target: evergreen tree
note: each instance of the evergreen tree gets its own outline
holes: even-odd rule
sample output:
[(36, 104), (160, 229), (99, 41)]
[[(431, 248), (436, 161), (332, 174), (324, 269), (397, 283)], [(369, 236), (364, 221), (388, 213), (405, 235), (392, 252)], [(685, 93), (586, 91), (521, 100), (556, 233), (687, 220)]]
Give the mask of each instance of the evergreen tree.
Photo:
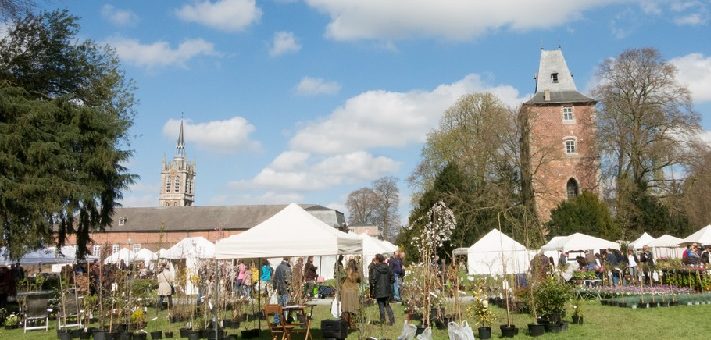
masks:
[(577, 232), (586, 234), (611, 240), (617, 240), (621, 235), (620, 228), (614, 223), (608, 208), (606, 204), (598, 198), (596, 194), (587, 191), (573, 199), (564, 201), (555, 209), (551, 213), (551, 219), (548, 223), (549, 230), (551, 236), (566, 236)]
[(8, 248), (12, 258), (19, 258), (26, 252), (55, 241), (61, 245), (72, 235), (76, 237), (79, 257), (84, 256), (91, 231), (100, 230), (111, 224), (113, 211), (122, 192), (136, 178), (121, 164), (130, 158), (131, 152), (128, 148), (128, 130), (132, 124), (134, 100), (132, 83), (124, 78), (115, 53), (109, 48), (90, 41), (77, 41), (78, 19), (64, 10), (30, 15), (12, 22), (8, 36), (0, 41), (0, 229), (2, 245)]

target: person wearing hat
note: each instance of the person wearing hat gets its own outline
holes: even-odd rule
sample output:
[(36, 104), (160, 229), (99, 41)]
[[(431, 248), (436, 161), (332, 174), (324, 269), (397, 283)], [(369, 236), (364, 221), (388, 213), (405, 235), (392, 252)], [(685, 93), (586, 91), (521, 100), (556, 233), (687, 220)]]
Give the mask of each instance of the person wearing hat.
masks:
[(173, 271), (170, 269), (166, 263), (162, 263), (159, 268), (157, 275), (159, 300), (158, 301), (158, 308), (163, 310), (163, 302), (167, 296), (168, 308), (172, 308), (173, 304), (172, 300), (172, 296), (174, 292), (174, 286), (173, 286), (175, 278)]

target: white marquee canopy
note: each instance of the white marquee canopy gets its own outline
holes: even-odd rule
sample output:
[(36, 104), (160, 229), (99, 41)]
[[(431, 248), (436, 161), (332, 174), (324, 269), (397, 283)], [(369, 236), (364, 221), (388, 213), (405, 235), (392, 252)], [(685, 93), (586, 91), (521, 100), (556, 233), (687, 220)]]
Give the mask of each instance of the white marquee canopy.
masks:
[(711, 245), (711, 224), (683, 239), (681, 243), (698, 243), (704, 245)]
[(639, 238), (632, 242), (631, 241), (631, 245), (635, 248), (633, 249), (640, 249), (644, 246), (655, 240), (655, 238), (645, 232)]
[(547, 244), (540, 248), (543, 250), (556, 250), (565, 252), (572, 251), (608, 249), (618, 249), (621, 247), (618, 243), (609, 241), (599, 238), (579, 233), (568, 236), (559, 238), (554, 238)]
[(257, 258), (268, 258), (284, 256), (318, 256), (361, 253), (363, 246), (363, 240), (358, 235), (350, 235), (340, 231), (318, 219), (296, 204), (292, 203), (276, 214), (258, 225), (242, 233), (219, 240), (216, 245), (215, 256), (218, 259)]
[(529, 269), (530, 257), (528, 249), (508, 236), (500, 232), (495, 228), (470, 247), (467, 252), (468, 273), (471, 275), (478, 274), (495, 275), (525, 273)]

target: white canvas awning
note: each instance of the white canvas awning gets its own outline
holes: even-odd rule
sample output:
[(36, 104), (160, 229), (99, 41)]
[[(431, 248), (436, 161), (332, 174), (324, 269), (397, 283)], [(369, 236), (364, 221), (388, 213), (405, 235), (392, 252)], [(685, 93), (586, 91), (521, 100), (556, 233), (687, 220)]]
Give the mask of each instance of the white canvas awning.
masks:
[[(23, 256), (17, 261), (11, 260), (8, 256), (5, 248), (0, 249), (0, 265), (9, 265), (18, 262), (22, 265), (49, 264), (66, 264), (75, 262), (76, 258), (76, 246), (63, 246), (58, 252), (56, 247), (52, 246), (46, 248), (35, 250), (28, 253)], [(87, 255), (85, 260), (92, 261), (98, 257)]]
[(468, 257), (467, 261), (469, 274), (473, 275), (477, 274), (492, 275), (513, 274), (524, 273), (528, 270), (530, 260), (528, 249), (508, 236), (500, 232), (495, 228), (478, 241), (468, 248)]
[(211, 242), (203, 237), (192, 237), (190, 238), (186, 238), (180, 241), (168, 249), (159, 253), (159, 258), (171, 259), (175, 260), (180, 259), (184, 259), (191, 263), (199, 259), (213, 258), (215, 254), (215, 245)]
[(648, 246), (656, 248), (656, 247), (673, 248), (678, 248), (683, 239), (679, 238), (669, 235), (662, 235), (662, 236), (648, 243)]
[(683, 239), (681, 243), (683, 244), (694, 243), (698, 243), (702, 245), (711, 245), (711, 224)]
[(567, 252), (570, 251), (591, 250), (606, 249), (618, 249), (621, 247), (618, 243), (609, 241), (599, 238), (579, 233), (575, 233), (575, 234), (559, 239), (552, 240), (547, 244), (540, 248), (544, 251), (555, 250)]
[(655, 240), (655, 238), (645, 232), (639, 238), (632, 242), (631, 241), (631, 245), (635, 248), (633, 249), (640, 249), (644, 246)]
[(292, 203), (276, 214), (258, 225), (242, 233), (218, 241), (216, 245), (215, 258), (220, 259), (253, 258), (267, 258), (285, 256), (318, 256), (361, 253), (363, 243), (361, 238), (355, 235), (350, 235), (338, 230), (315, 217), (296, 204)]

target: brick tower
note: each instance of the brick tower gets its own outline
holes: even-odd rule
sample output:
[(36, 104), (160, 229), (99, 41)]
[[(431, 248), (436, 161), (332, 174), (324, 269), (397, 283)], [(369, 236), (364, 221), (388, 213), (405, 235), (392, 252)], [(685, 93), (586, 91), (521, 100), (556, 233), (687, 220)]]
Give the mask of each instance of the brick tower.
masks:
[(192, 206), (195, 200), (194, 189), (194, 182), (196, 173), (195, 168), (195, 162), (188, 162), (186, 158), (185, 150), (183, 122), (181, 119), (178, 141), (177, 139), (176, 153), (172, 161), (168, 163), (163, 158), (161, 176), (161, 188), (159, 198), (159, 206)]
[(595, 107), (596, 101), (578, 92), (561, 50), (541, 50), (539, 70), (536, 76), (536, 89), (534, 97), (524, 104), (521, 111), (524, 129), (523, 133), (522, 154), (524, 161), (524, 170), (533, 195), (533, 202), (540, 221), (544, 222), (550, 220), (550, 212), (563, 201), (576, 196), (583, 191), (598, 191), (599, 159), (595, 143)]

